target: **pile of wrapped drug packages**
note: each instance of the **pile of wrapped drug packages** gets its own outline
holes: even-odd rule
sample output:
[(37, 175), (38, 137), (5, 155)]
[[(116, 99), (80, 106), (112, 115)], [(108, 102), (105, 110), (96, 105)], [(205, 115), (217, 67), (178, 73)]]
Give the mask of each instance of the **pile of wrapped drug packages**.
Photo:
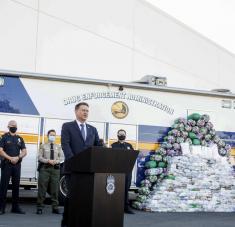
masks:
[(205, 153), (214, 153), (209, 147), (206, 151), (201, 148), (195, 147), (191, 147), (191, 151), (179, 156), (172, 157), (169, 161), (169, 168), (168, 177), (151, 192), (151, 196), (147, 199), (143, 205), (146, 210), (160, 212), (193, 212), (197, 211), (220, 212), (235, 212), (235, 179), (232, 167), (227, 161), (226, 157), (218, 157), (212, 158), (210, 154), (206, 157)]
[(141, 182), (141, 186), (138, 191), (137, 199), (131, 204), (134, 208), (142, 210), (159, 211), (235, 211), (235, 178), (233, 175), (233, 169), (227, 160), (231, 147), (218, 137), (208, 115), (202, 115), (195, 113), (186, 118), (177, 118), (165, 138), (159, 149), (151, 152), (145, 161), (145, 177)]

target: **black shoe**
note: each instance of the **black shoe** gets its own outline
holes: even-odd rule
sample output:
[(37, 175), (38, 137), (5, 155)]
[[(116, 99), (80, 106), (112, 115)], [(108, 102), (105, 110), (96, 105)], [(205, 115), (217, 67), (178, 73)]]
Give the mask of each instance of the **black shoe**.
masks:
[(52, 211), (52, 213), (57, 214), (61, 214), (60, 210), (57, 208), (53, 208)]
[(128, 214), (135, 214), (132, 210), (128, 208), (129, 209), (124, 209), (124, 212)]
[(24, 214), (26, 213), (22, 210), (20, 209), (22, 208), (15, 208), (17, 209), (12, 209), (11, 212), (13, 213), (20, 214)]
[(41, 208), (37, 208), (36, 214), (41, 215), (42, 213), (42, 209)]

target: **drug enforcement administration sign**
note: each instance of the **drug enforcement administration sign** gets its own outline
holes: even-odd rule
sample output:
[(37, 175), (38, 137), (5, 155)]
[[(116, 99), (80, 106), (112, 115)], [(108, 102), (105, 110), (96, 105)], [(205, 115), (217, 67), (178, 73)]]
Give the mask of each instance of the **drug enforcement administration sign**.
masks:
[(106, 186), (106, 190), (107, 194), (111, 195), (112, 194), (114, 193), (115, 189), (115, 180), (114, 176), (110, 175), (107, 177), (106, 183), (107, 181)]

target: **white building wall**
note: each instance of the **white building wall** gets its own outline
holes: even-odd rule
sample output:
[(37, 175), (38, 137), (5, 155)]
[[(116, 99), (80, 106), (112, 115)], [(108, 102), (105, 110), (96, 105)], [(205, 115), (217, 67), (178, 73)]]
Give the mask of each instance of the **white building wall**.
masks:
[(167, 77), (169, 86), (201, 89), (228, 88), (235, 92), (232, 84), (235, 73), (235, 56), (211, 42), (147, 3), (143, 0), (12, 0), (0, 0), (0, 69), (65, 75), (122, 81), (131, 81), (140, 79), (143, 75), (152, 74)]

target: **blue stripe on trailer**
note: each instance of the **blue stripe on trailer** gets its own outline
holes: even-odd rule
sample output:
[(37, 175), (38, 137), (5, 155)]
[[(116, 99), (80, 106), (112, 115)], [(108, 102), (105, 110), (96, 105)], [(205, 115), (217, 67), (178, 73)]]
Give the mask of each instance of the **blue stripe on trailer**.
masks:
[(23, 85), (21, 81), (18, 77), (13, 77), (1, 76), (4, 80), (4, 85), (0, 87), (0, 112), (9, 113), (27, 114), (30, 115), (39, 115), (39, 113), (35, 106), (26, 90)]

